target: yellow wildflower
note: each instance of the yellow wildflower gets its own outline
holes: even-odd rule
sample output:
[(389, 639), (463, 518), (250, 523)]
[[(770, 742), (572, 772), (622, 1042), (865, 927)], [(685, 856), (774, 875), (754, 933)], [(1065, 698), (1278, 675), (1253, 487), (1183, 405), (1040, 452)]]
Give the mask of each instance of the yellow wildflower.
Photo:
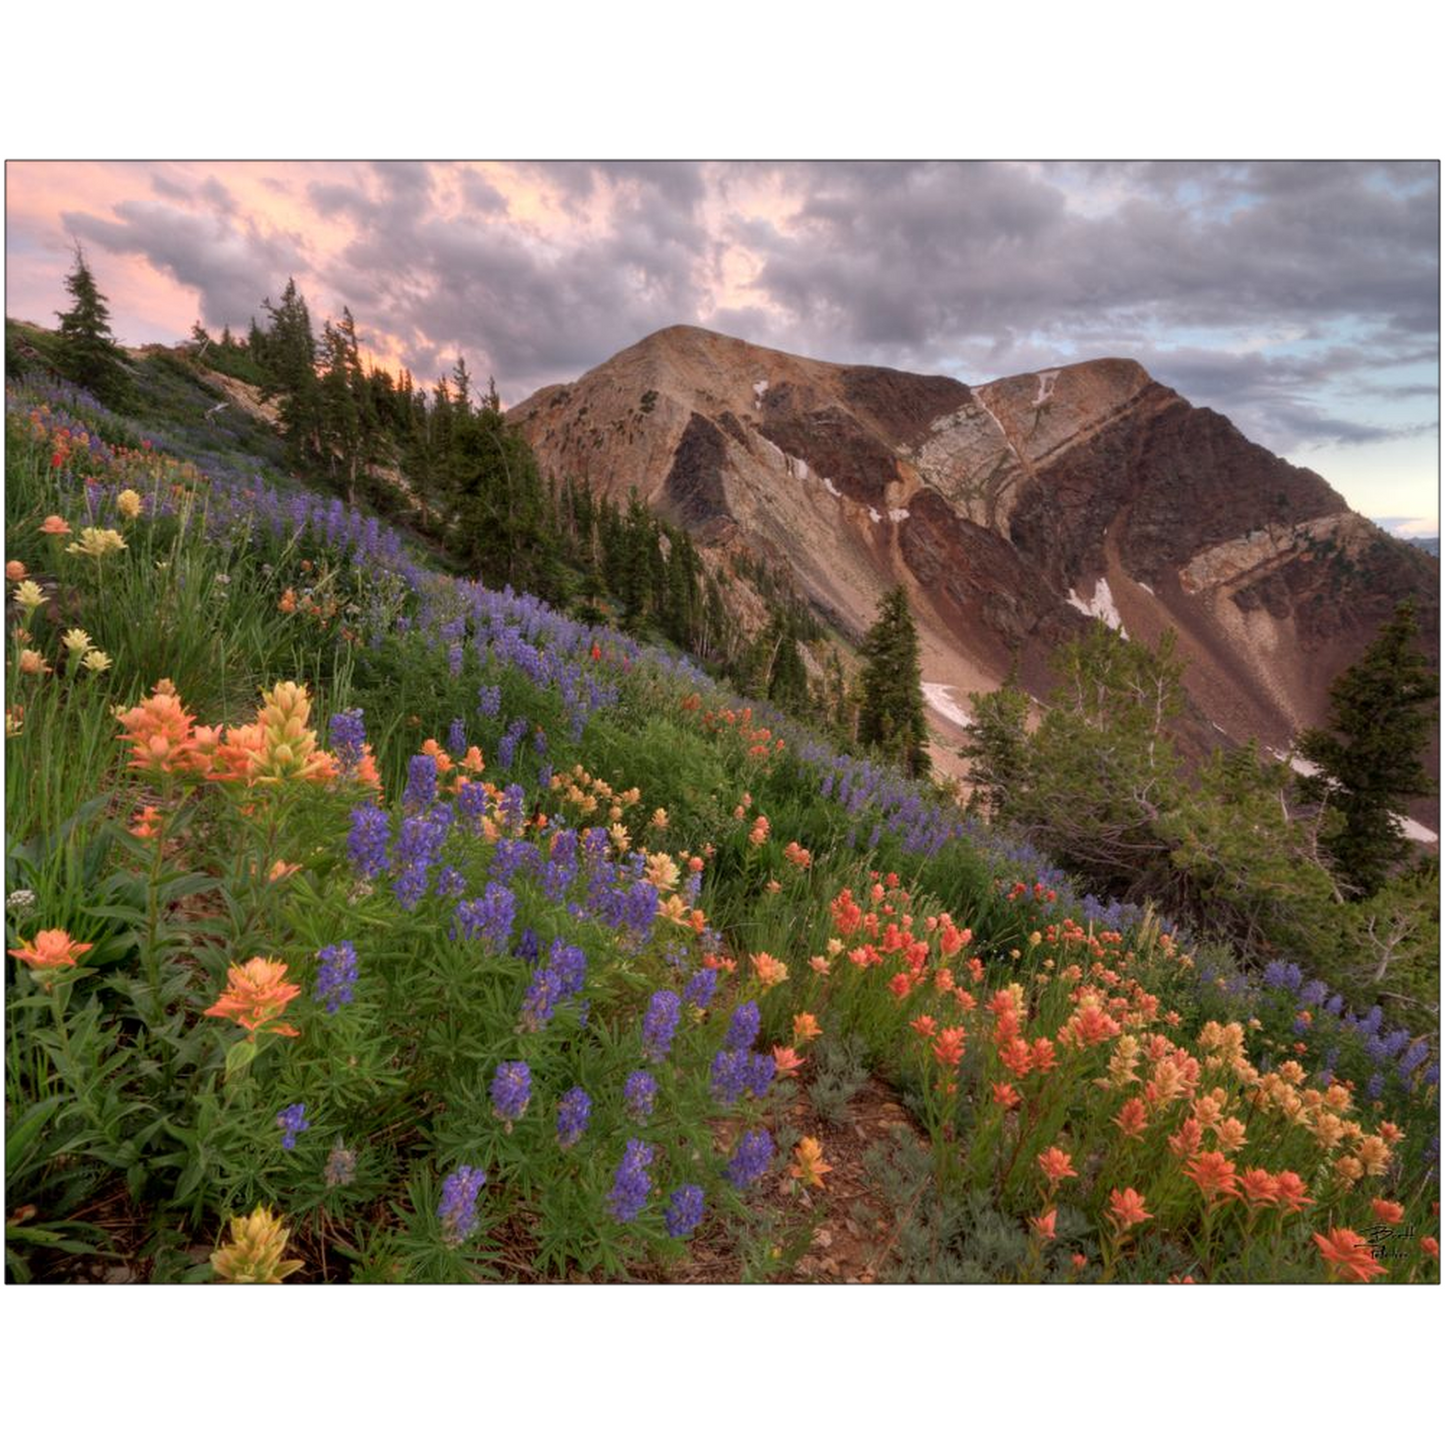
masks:
[(128, 488), (121, 491), (116, 498), (116, 506), (121, 515), (128, 520), (133, 520), (140, 514), (143, 505), (141, 497), (135, 490)]
[(263, 704), (257, 715), (257, 724), (263, 731), (263, 739), (252, 780), (258, 782), (278, 782), (288, 779), (310, 777), (325, 767), (324, 757), (317, 753), (315, 732), (308, 728), (310, 701), (305, 685), (294, 682), (280, 682), (263, 695)]
[(93, 674), (101, 674), (110, 668), (113, 660), (103, 651), (93, 649), (85, 653), (81, 660), (83, 666)]
[(289, 1238), (289, 1230), (282, 1227), (281, 1219), (264, 1206), (258, 1206), (250, 1215), (233, 1217), (230, 1222), (231, 1243), (211, 1254), (212, 1268), (221, 1280), (236, 1283), (279, 1283), (302, 1266), (302, 1260), (282, 1258)]
[(113, 529), (104, 529), (93, 527), (86, 527), (82, 529), (80, 541), (71, 543), (65, 550), (69, 553), (87, 556), (99, 561), (114, 552), (127, 549), (127, 545), (121, 534)]
[(14, 600), (18, 607), (27, 614), (32, 612), (44, 602), (45, 595), (41, 587), (32, 580), (27, 578), (19, 583), (14, 592)]
[(71, 629), (64, 634), (63, 641), (64, 646), (72, 653), (82, 654), (92, 649), (92, 641), (90, 637), (84, 630), (77, 627)]

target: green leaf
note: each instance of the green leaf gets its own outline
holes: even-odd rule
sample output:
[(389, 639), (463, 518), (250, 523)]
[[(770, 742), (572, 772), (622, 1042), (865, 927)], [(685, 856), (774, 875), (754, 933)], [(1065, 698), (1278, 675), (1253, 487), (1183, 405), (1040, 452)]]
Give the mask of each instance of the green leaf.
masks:
[(244, 1075), (257, 1054), (257, 1047), (254, 1041), (248, 1038), (233, 1045), (227, 1051), (225, 1065), (225, 1079), (228, 1084)]

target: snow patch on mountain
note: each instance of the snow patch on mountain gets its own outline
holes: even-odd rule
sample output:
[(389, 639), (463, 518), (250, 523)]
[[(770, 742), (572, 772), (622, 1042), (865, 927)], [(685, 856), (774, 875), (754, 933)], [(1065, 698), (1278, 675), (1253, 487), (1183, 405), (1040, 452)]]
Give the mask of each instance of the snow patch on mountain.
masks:
[[(1397, 814), (1392, 814), (1393, 819), (1400, 827), (1405, 836), (1413, 841), (1425, 844), (1433, 844), (1439, 841), (1437, 834), (1408, 816)], [(1297, 755), (1291, 754), (1286, 756), (1274, 750), (1273, 755), (1283, 761), (1287, 761), (1292, 770), (1304, 776), (1316, 776), (1321, 770), (1317, 765)]]
[(1082, 599), (1072, 587), (1066, 599), (1068, 604), (1087, 616), (1097, 618), (1126, 638), (1128, 635), (1114, 601), (1107, 579), (1101, 577), (1096, 581), (1092, 598), (1088, 600)]
[(951, 697), (952, 685), (924, 682), (922, 688), (928, 706), (947, 719), (963, 728), (972, 725), (972, 718)]
[(1042, 406), (1051, 398), (1059, 369), (1052, 369), (1038, 373), (1039, 388), (1032, 404), (1035, 408)]

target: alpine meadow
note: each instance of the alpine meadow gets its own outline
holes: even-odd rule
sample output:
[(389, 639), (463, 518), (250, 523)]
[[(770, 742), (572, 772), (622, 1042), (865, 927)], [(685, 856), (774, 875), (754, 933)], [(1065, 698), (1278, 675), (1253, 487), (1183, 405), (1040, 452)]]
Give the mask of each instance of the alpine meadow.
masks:
[(1070, 358), (974, 386), (863, 352), (848, 366), (677, 321), (525, 391), (448, 353), (442, 376), (420, 385), (362, 301), (308, 277), (258, 277), (252, 318), (207, 309), (183, 341), (118, 337), (122, 251), (94, 227), (56, 263), (54, 325), (6, 320), (6, 1261), (12, 1283), (1438, 1283), (1439, 1055), (1438, 561), (1358, 514), (1330, 485), (1179, 394), (1158, 363)]

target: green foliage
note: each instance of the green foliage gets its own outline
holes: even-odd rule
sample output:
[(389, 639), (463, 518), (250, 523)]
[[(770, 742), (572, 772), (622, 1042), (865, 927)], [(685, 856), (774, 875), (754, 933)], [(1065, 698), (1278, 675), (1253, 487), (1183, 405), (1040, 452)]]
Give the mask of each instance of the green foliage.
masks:
[(994, 818), (1007, 819), (1017, 793), (1026, 786), (1029, 743), (1027, 725), (1030, 696), (1007, 679), (1002, 687), (989, 694), (972, 696), (972, 724), (969, 730), (973, 740), (960, 751), (970, 762), (970, 778), (973, 788), (973, 799)]
[[(1083, 638), (1062, 648), (1054, 663), (1061, 680), (1034, 734), (1024, 731), (1027, 698), (1011, 686), (973, 699), (970, 756), (994, 811), (1101, 894), (1153, 901), (1206, 936), (1224, 937), (1254, 959), (1286, 955), (1368, 998), (1385, 944), (1373, 941), (1346, 910), (1323, 858), (1320, 809), (1295, 806), (1290, 771), (1249, 744), (1188, 768), (1178, 756), (1167, 725), (1182, 706), (1181, 670), (1168, 633), (1156, 651), (1096, 623)], [(1396, 922), (1382, 934), (1419, 932), (1415, 922)]]
[(1418, 630), (1412, 603), (1406, 599), (1357, 663), (1343, 672), (1331, 686), (1327, 727), (1305, 731), (1297, 742), (1298, 751), (1321, 771), (1300, 783), (1304, 797), (1327, 803), (1337, 816), (1324, 838), (1343, 886), (1365, 896), (1375, 893), (1412, 850), (1396, 816), (1410, 800), (1433, 793), (1434, 786), (1421, 761), (1438, 707), (1439, 680), (1415, 644)]
[(859, 684), (858, 738), (865, 747), (874, 748), (912, 777), (926, 776), (930, 768), (917, 633), (904, 587), (899, 586), (886, 593), (880, 603), (878, 615), (860, 647), (865, 666)]

